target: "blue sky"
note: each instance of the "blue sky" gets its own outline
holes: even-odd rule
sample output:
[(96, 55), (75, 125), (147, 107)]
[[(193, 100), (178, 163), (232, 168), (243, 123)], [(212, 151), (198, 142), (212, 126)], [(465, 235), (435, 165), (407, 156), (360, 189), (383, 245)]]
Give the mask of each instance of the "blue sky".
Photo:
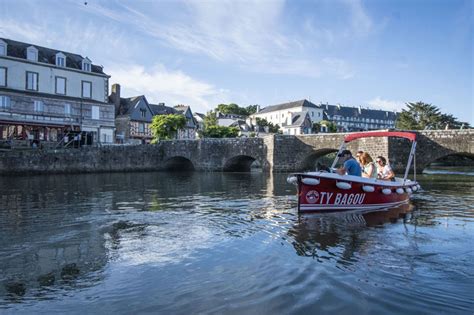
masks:
[(111, 83), (121, 83), (123, 96), (145, 95), (150, 102), (164, 102), (168, 105), (184, 104), (191, 105), (194, 111), (205, 112), (219, 104), (233, 102), (243, 106), (258, 104), (265, 106), (306, 98), (314, 102), (401, 110), (406, 102), (421, 101), (435, 105), (474, 125), (473, 86), (473, 5), (471, 0), (383, 0), (371, 1), (345, 0), (285, 1), (281, 0), (261, 1), (217, 1), (104, 1), (0, 0), (0, 36), (88, 56), (96, 64), (104, 65), (105, 72), (111, 75)]

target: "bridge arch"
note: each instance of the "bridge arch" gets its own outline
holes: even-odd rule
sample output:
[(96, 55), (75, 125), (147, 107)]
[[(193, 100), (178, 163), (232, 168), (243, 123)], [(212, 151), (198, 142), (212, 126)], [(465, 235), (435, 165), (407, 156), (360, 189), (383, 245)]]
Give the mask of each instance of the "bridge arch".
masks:
[(177, 172), (184, 171), (194, 171), (195, 169), (194, 165), (191, 160), (185, 157), (181, 156), (174, 156), (164, 161), (164, 167), (163, 167), (165, 171), (179, 171)]
[(250, 156), (246, 155), (238, 155), (236, 156), (229, 158), (231, 159), (226, 160), (223, 166), (223, 171), (226, 172), (250, 172), (252, 168), (252, 164), (256, 165), (260, 167), (261, 167), (261, 163), (256, 159)]
[[(305, 156), (301, 162), (299, 167), (299, 171), (308, 171), (306, 170), (314, 171), (319, 168), (330, 167), (333, 160), (338, 149), (332, 148), (324, 148), (318, 149), (313, 151), (309, 154)], [(333, 153), (335, 155), (330, 157), (324, 158), (325, 157)]]
[(446, 166), (474, 166), (474, 154), (465, 152), (450, 152), (450, 153), (439, 155), (425, 161), (422, 165), (423, 169), (428, 168), (436, 163)]

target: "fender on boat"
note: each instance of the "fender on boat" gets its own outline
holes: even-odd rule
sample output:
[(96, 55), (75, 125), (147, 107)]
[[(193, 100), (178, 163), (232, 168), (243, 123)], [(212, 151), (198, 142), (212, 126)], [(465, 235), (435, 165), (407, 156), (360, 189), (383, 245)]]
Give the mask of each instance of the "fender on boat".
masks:
[(410, 187), (406, 187), (408, 188), (405, 188), (405, 191), (410, 194), (412, 193), (412, 189)]
[(362, 187), (363, 191), (368, 192), (374, 192), (375, 190), (374, 186), (367, 185), (363, 185)]
[(297, 177), (295, 176), (289, 176), (288, 178), (287, 176), (287, 181), (290, 185), (291, 184), (295, 185), (297, 182)]
[(391, 189), (387, 188), (383, 188), (385, 189), (382, 189), (382, 193), (386, 195), (388, 195), (392, 193)]
[(336, 186), (341, 189), (347, 190), (352, 188), (352, 187), (351, 183), (343, 182), (336, 182)]
[(405, 191), (404, 192), (403, 188), (397, 188), (396, 191), (398, 194), (403, 194)]
[(320, 182), (320, 180), (315, 178), (303, 178), (302, 181), (304, 184), (314, 186), (319, 184)]

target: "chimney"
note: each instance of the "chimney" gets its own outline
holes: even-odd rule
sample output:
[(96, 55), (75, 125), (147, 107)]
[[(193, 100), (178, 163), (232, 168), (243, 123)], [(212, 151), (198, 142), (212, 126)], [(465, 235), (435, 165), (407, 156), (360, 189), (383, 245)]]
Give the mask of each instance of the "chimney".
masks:
[(116, 113), (119, 109), (120, 105), (120, 94), (121, 88), (119, 84), (113, 84), (112, 87), (112, 92), (110, 96), (110, 101), (115, 105)]
[(287, 121), (287, 125), (292, 125), (293, 115), (293, 113), (292, 112), (288, 112), (287, 114), (288, 116)]
[(256, 113), (259, 113), (260, 111), (260, 105), (256, 105)]

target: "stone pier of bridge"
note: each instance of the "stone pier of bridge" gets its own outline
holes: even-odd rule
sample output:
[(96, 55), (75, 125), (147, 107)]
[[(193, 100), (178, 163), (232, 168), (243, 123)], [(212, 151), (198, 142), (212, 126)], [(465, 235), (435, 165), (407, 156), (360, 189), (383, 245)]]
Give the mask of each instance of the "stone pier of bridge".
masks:
[[(314, 162), (321, 156), (337, 151), (346, 134), (342, 133), (295, 136), (276, 135), (259, 138), (213, 139), (193, 140), (178, 140), (162, 141), (155, 145), (122, 146), (123, 145), (76, 149), (12, 151), (0, 151), (0, 174), (67, 173), (111, 172), (182, 170), (235, 172), (242, 171), (249, 171), (256, 166), (266, 172), (293, 172), (314, 169)], [(417, 132), (417, 171), (421, 172), (430, 163), (446, 156), (459, 155), (474, 159), (474, 129), (466, 130), (438, 130)], [(401, 138), (362, 138), (349, 143), (348, 148), (354, 152), (360, 150), (368, 152), (374, 158), (379, 155), (386, 156), (397, 173), (404, 171), (411, 145), (409, 140)]]

